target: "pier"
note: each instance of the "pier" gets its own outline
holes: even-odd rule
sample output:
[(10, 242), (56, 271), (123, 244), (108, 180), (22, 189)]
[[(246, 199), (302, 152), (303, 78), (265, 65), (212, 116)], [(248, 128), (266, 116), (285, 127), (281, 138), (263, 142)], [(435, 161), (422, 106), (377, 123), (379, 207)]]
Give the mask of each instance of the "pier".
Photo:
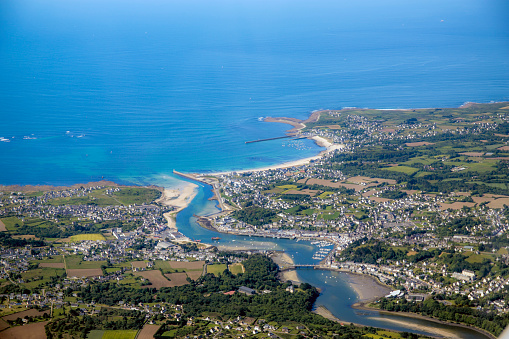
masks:
[(271, 138), (261, 139), (250, 141), (246, 141), (245, 144), (247, 144), (259, 142), (274, 140), (286, 138), (289, 138), (293, 136), (282, 136), (280, 137), (275, 137)]

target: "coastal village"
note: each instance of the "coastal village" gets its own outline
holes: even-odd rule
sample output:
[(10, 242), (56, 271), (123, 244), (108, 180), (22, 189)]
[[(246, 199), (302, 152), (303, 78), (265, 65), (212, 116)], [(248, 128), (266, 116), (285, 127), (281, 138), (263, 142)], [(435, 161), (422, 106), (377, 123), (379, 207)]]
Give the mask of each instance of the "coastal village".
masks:
[[(267, 169), (210, 174), (181, 174), (188, 178), (211, 185), (219, 209), (217, 213), (195, 217), (202, 226), (222, 233), (274, 239), (284, 238), (310, 242), (315, 248), (313, 268), (367, 275), (386, 287), (387, 294), (363, 302), (363, 306), (379, 308), (394, 301), (414, 304), (433, 299), (446, 306), (462, 304), (478, 311), (502, 315), (509, 314), (509, 241), (507, 237), (509, 212), (508, 164), (509, 152), (509, 105), (501, 103), (489, 105), (470, 105), (463, 108), (386, 113), (383, 120), (376, 110), (320, 111), (304, 122), (276, 118), (271, 121), (293, 124), (290, 136), (314, 138), (328, 149), (318, 157)], [(186, 285), (210, 273), (219, 277), (225, 270), (234, 275), (245, 272), (242, 262), (255, 252), (273, 257), (282, 272), (280, 276), (288, 292), (298, 291), (299, 282), (288, 282), (289, 271), (299, 268), (290, 258), (274, 251), (235, 250), (215, 245), (212, 240), (188, 238), (178, 230), (174, 216), (193, 200), (195, 185), (172, 193), (155, 188), (124, 187), (104, 182), (64, 189), (0, 189), (0, 228), (2, 236), (0, 279), (5, 292), (0, 294), (3, 329), (26, 323), (45, 321), (70, 311), (79, 316), (99, 314), (102, 306), (79, 292), (86, 286), (103, 283), (155, 290)], [(312, 331), (298, 324), (292, 327), (240, 315), (225, 321), (213, 316), (186, 318), (188, 325), (201, 323), (210, 337), (263, 335), (276, 338), (288, 334), (308, 336)], [(118, 309), (143, 312), (150, 330), (159, 329), (164, 320), (182, 320), (186, 309), (181, 303), (117, 302)], [(236, 290), (221, 293), (270, 294), (271, 290), (237, 286)], [(9, 319), (10, 315), (29, 309), (42, 310), (23, 318)], [(488, 326), (482, 329), (492, 333), (501, 329)]]

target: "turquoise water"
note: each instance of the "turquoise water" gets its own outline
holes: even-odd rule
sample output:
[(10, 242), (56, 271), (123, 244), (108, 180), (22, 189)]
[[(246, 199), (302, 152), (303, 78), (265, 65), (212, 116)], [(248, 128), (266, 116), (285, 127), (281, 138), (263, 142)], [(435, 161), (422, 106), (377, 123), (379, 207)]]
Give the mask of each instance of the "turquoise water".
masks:
[[(3, 0), (0, 4), (0, 136), (12, 141), (0, 143), (2, 162), (0, 184), (68, 184), (104, 178), (137, 183), (165, 183), (173, 169), (184, 171), (215, 171), (259, 167), (314, 155), (321, 149), (306, 139), (293, 147), (282, 147), (286, 140), (245, 145), (244, 141), (282, 135), (287, 126), (259, 122), (263, 116), (288, 116), (303, 118), (315, 109), (348, 107), (395, 108), (457, 106), (467, 101), (489, 102), (509, 99), (509, 26), (506, 19), (509, 5), (505, 0), (406, 1), (402, 0), (379, 1), (227, 0), (210, 1), (142, 0), (48, 0)], [(23, 140), (25, 136), (38, 139)]]

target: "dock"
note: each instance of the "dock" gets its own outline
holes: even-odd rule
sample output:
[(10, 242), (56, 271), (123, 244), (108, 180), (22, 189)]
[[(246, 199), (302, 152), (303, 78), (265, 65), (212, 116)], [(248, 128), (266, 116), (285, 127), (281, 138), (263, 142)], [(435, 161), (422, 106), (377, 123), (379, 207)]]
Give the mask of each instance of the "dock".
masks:
[(266, 141), (275, 140), (286, 138), (290, 138), (293, 136), (282, 136), (278, 137), (275, 137), (271, 138), (261, 139), (250, 141), (246, 141), (245, 144), (248, 144), (253, 143)]

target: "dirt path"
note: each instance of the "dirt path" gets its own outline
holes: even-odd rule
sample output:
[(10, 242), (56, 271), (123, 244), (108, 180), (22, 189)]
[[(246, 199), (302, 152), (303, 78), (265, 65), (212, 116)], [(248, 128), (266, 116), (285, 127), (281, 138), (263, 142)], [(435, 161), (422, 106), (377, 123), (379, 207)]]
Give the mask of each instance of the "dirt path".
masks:
[(7, 229), (4, 223), (0, 220), (0, 231), (3, 232), (7, 231)]

